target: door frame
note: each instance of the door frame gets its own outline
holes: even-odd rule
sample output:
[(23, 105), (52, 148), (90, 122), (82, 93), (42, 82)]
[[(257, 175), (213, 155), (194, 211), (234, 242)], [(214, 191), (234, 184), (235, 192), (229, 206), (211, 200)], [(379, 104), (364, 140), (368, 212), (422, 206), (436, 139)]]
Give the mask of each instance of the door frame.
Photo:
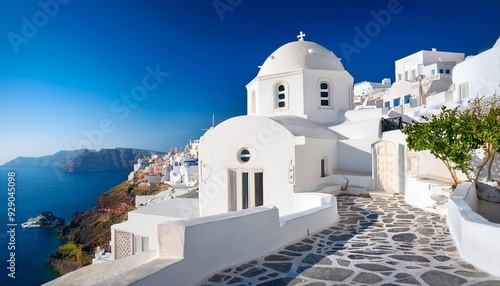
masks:
[[(233, 211), (242, 210), (248, 208), (256, 207), (256, 193), (255, 174), (259, 173), (264, 174), (263, 168), (250, 169), (242, 168), (234, 168), (232, 169), (228, 169), (228, 211)], [(248, 174), (247, 185), (247, 194), (246, 207), (244, 208), (243, 177), (244, 172)], [(264, 190), (262, 190), (262, 198), (262, 202), (264, 199)], [(234, 174), (234, 178), (232, 177), (232, 173)], [(263, 176), (262, 178), (262, 185), (263, 185)]]
[(393, 144), (394, 148), (393, 157), (393, 187), (387, 190), (389, 191), (399, 193), (404, 193), (404, 155), (404, 149), (403, 145), (387, 140), (380, 140), (375, 142), (371, 145), (372, 153), (372, 174), (373, 188), (377, 189), (378, 172), (377, 159), (377, 150), (376, 148), (378, 144), (385, 142)]

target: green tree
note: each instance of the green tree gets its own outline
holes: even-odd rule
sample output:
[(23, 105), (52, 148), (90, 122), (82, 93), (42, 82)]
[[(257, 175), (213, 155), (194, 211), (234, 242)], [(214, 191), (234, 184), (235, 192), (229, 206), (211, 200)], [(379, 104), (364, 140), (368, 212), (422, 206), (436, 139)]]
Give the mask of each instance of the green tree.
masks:
[(492, 165), (494, 160), (500, 149), (500, 98), (494, 94), (490, 99), (476, 98), (468, 109), (464, 110), (462, 114), (462, 120), (468, 124), (468, 128), (472, 131), (475, 137), (479, 140), (484, 152), (484, 157), (482, 161), (478, 166), (475, 173), (475, 180), (476, 186), (480, 174), (484, 167), (487, 167), (487, 180), (492, 181)]
[(481, 142), (475, 135), (469, 124), (463, 120), (462, 113), (459, 108), (449, 109), (443, 106), (439, 114), (429, 117), (423, 117), (424, 122), (416, 122), (403, 128), (402, 132), (407, 135), (407, 144), (410, 149), (417, 151), (429, 150), (433, 155), (444, 163), (448, 170), (454, 182), (458, 184), (459, 180), (456, 174), (456, 169), (461, 169), (471, 181), (470, 172), (472, 169), (469, 164), (471, 157), (471, 152), (479, 147)]

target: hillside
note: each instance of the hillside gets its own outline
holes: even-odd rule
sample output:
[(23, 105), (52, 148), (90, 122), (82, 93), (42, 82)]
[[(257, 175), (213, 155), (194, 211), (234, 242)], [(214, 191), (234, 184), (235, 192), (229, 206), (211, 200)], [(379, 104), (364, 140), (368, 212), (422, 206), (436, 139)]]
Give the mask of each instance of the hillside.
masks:
[(131, 169), (136, 162), (140, 158), (150, 157), (155, 154), (162, 155), (165, 153), (140, 149), (120, 148), (102, 149), (100, 151), (88, 150), (60, 151), (54, 154), (40, 157), (18, 157), (10, 161), (3, 165), (9, 167), (55, 167), (60, 169), (64, 172), (81, 172), (126, 169)]
[(97, 246), (103, 247), (109, 244), (110, 237), (110, 227), (114, 224), (122, 222), (127, 219), (127, 213), (135, 209), (135, 196), (155, 194), (169, 187), (165, 185), (160, 189), (150, 189), (148, 190), (140, 189), (126, 181), (114, 187), (105, 193), (100, 195), (97, 200), (97, 205), (89, 211), (83, 213), (77, 212), (73, 214), (72, 220), (58, 231), (58, 235), (62, 238), (68, 239), (67, 243), (61, 246), (50, 256), (49, 261), (50, 265), (59, 273), (64, 274), (75, 270), (83, 266), (90, 264), (95, 252)]
[[(52, 155), (48, 155), (40, 157), (26, 157), (20, 156), (4, 164), (3, 166), (10, 167), (50, 167), (63, 168), (79, 155), (85, 151), (87, 151), (83, 149), (79, 150), (67, 151), (60, 151)], [(94, 150), (90, 152), (95, 152)]]
[(138, 149), (120, 148), (113, 149), (102, 149), (98, 152), (86, 151), (80, 154), (76, 157), (61, 170), (67, 172), (97, 171), (105, 170), (128, 169), (132, 168), (139, 158), (151, 157), (152, 155), (157, 154), (161, 155), (165, 153)]

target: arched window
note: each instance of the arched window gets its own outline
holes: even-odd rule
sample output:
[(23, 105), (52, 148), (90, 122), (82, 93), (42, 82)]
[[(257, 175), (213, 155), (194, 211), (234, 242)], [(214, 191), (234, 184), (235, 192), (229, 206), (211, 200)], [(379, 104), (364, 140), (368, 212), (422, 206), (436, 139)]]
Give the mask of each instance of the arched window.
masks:
[(331, 92), (329, 83), (328, 83), (325, 81), (321, 81), (319, 84), (319, 107), (323, 108), (327, 108), (332, 107), (331, 103)]
[(285, 83), (279, 83), (275, 85), (275, 93), (276, 103), (275, 108), (278, 109), (288, 109), (288, 91), (286, 86)]

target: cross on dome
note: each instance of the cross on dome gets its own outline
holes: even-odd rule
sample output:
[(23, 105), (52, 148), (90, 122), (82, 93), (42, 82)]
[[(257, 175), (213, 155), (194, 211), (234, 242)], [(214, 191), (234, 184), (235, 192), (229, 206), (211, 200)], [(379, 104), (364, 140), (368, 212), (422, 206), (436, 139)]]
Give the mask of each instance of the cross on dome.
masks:
[(297, 35), (297, 39), (298, 37), (299, 41), (303, 41), (305, 36), (306, 36), (305, 32), (304, 34), (303, 31), (300, 31), (299, 35)]

